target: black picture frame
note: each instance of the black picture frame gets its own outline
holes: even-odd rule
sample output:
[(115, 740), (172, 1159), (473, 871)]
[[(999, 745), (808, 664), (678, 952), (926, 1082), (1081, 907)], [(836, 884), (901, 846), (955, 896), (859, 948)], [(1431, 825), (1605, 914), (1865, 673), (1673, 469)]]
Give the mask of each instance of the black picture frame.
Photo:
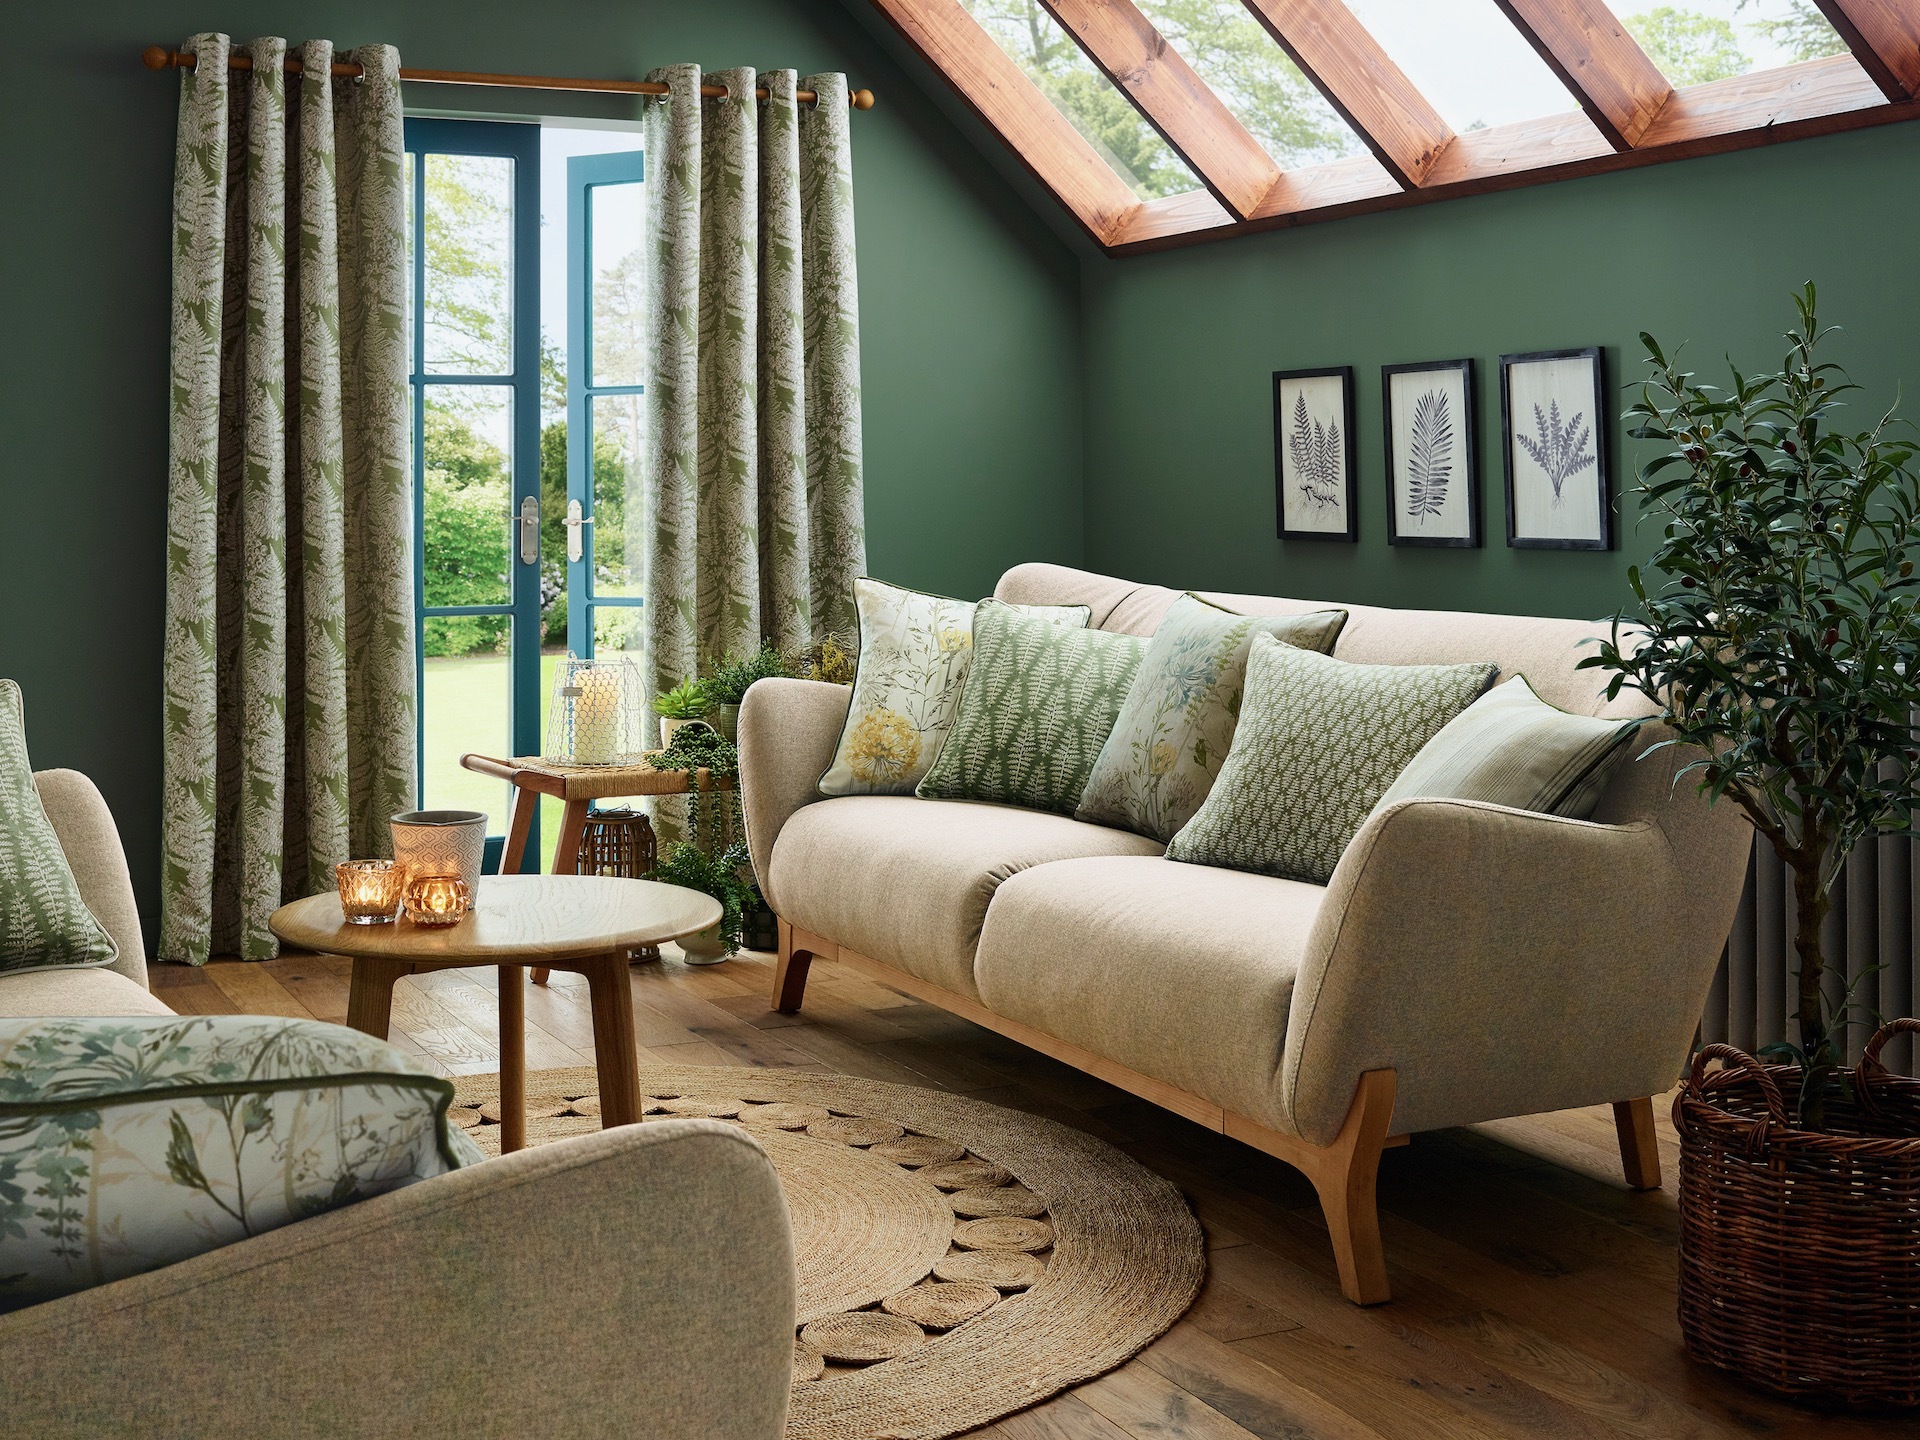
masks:
[[(1481, 480), (1478, 452), (1476, 367), (1472, 357), (1449, 360), (1382, 366), (1381, 374), (1388, 542), (1390, 546), (1451, 548), (1479, 548), (1483, 545)], [(1396, 457), (1398, 452), (1393, 385), (1396, 376), (1447, 372), (1458, 374), (1461, 396), (1454, 453), (1464, 460), (1467, 533), (1463, 534), (1429, 535), (1403, 533), (1400, 524), (1402, 506)]]
[[(1358, 465), (1354, 367), (1344, 366), (1278, 371), (1272, 373), (1275, 446), (1276, 524), (1280, 539), (1358, 542)], [(1336, 382), (1340, 391), (1337, 404), (1342, 473), (1337, 480), (1342, 526), (1335, 528), (1289, 525), (1289, 427), (1299, 416), (1289, 417), (1282, 396), (1289, 382)], [(1318, 421), (1308, 417), (1312, 435), (1323, 440), (1333, 426), (1319, 427)], [(1304, 392), (1296, 383), (1296, 405)]]
[[(1575, 348), (1501, 355), (1500, 396), (1508, 546), (1513, 548), (1590, 551), (1610, 551), (1613, 547), (1611, 449), (1604, 346)], [(1562, 485), (1578, 480), (1581, 494), (1592, 494), (1596, 502), (1592, 533), (1572, 536), (1523, 532), (1517, 493), (1522, 487), (1538, 485), (1530, 473), (1524, 473), (1516, 454), (1515, 403), (1513, 392), (1515, 369), (1526, 365), (1584, 359), (1591, 367), (1591, 394), (1584, 383), (1578, 387), (1578, 398), (1589, 403), (1592, 477), (1578, 477), (1585, 464), (1563, 476)], [(1540, 444), (1550, 448), (1565, 435), (1577, 440), (1581, 413), (1574, 413), (1560, 434), (1553, 434), (1554, 425), (1548, 417), (1535, 416)], [(1530, 470), (1547, 473), (1536, 459)], [(1585, 447), (1571, 443), (1576, 455)]]

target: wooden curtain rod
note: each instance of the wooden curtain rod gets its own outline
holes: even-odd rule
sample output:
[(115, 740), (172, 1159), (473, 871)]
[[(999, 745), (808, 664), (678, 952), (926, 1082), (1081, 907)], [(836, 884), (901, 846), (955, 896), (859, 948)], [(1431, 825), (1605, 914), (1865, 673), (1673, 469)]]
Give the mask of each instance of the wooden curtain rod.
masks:
[[(398, 73), (403, 82), (582, 92), (614, 93), (660, 96), (670, 94), (670, 86), (660, 82), (567, 78), (401, 68)], [(156, 45), (144, 49), (141, 59), (147, 68), (157, 71), (197, 66), (197, 55)], [(852, 108), (863, 111), (871, 109), (876, 101), (872, 92), (865, 88), (850, 92), (848, 99)], [(363, 66), (349, 62), (335, 62), (330, 69), (336, 78), (356, 78), (363, 74)], [(229, 69), (252, 70), (252, 57), (232, 50), (229, 55)], [(725, 86), (703, 84), (700, 88), (702, 97), (721, 98), (729, 93)], [(817, 103), (819, 96), (812, 90), (796, 90), (795, 100), (806, 105)], [(288, 73), (301, 73), (302, 62), (289, 58), (283, 66)], [(769, 98), (766, 87), (757, 87), (754, 93), (759, 100)]]

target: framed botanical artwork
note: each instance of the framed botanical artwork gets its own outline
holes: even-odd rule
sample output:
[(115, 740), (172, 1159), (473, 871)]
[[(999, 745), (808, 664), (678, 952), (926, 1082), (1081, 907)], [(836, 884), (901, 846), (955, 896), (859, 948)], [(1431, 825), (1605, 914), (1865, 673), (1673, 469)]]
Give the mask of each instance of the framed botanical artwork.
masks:
[(1600, 347), (1501, 356), (1501, 401), (1509, 547), (1608, 551), (1611, 547), (1611, 504), (1604, 355)]
[(1481, 541), (1479, 482), (1474, 424), (1476, 406), (1474, 364), (1468, 359), (1382, 367), (1389, 545), (1477, 548)]
[(1351, 366), (1331, 369), (1275, 372), (1273, 376), (1278, 534), (1285, 539), (1357, 540), (1357, 457), (1355, 449), (1354, 371)]

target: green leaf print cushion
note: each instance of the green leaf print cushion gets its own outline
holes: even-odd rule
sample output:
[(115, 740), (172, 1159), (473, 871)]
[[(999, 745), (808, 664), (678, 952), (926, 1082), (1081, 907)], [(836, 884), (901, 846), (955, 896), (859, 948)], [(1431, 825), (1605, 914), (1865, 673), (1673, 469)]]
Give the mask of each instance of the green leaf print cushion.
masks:
[(0, 1311), (12, 1310), (173, 1263), (302, 1219), (478, 1162), (482, 1153), (447, 1117), (453, 1082), (425, 1072), (401, 1050), (357, 1031), (316, 1021), (252, 1015), (0, 1019)]
[(1234, 613), (1190, 595), (1177, 598), (1155, 632), (1116, 723), (1098, 758), (1075, 818), (1128, 829), (1166, 842), (1191, 818), (1208, 795), (1228, 753), (1239, 718), (1247, 661), (1255, 634), (1265, 634), (1295, 646), (1323, 653), (1331, 649), (1346, 619), (1346, 611), (1328, 610), (1293, 615), (1257, 617)]

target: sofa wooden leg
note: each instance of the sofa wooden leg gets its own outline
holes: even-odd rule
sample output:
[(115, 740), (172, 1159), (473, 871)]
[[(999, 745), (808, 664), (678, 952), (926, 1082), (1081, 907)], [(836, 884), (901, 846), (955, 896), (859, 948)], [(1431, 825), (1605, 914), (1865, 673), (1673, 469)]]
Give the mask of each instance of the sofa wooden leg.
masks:
[(1396, 1086), (1394, 1070), (1369, 1071), (1361, 1076), (1347, 1117), (1336, 1139), (1301, 1166), (1315, 1186), (1330, 1233), (1343, 1295), (1357, 1305), (1385, 1303), (1390, 1297), (1376, 1203), (1377, 1172), (1393, 1114)]
[(778, 919), (778, 948), (771, 1004), (776, 1011), (783, 1013), (797, 1013), (801, 1007), (812, 956), (811, 951), (796, 949), (793, 926), (784, 919)]
[(1637, 1099), (1614, 1102), (1612, 1107), (1626, 1182), (1631, 1189), (1642, 1191), (1659, 1189), (1663, 1183), (1651, 1097), (1642, 1097)]

